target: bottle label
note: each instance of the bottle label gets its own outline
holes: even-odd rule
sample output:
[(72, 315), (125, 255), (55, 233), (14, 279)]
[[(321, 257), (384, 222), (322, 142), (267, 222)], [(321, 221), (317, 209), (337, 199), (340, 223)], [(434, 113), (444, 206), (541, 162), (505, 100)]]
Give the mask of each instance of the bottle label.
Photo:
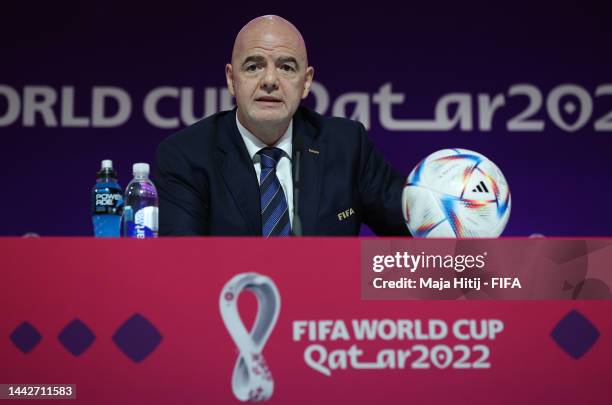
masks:
[(93, 194), (92, 209), (92, 215), (121, 215), (121, 210), (123, 203), (122, 193), (120, 189), (112, 187), (96, 187)]
[(157, 237), (158, 227), (158, 207), (144, 207), (135, 213), (132, 220), (127, 219), (127, 235), (125, 236), (142, 239), (145, 238)]

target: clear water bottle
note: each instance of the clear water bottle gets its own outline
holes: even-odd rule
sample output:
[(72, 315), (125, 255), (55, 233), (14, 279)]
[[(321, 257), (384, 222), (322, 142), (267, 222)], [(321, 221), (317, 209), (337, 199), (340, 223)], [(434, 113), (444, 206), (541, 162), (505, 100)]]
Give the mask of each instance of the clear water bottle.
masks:
[(150, 171), (149, 164), (145, 163), (137, 163), (133, 165), (133, 172), (134, 178), (128, 185), (126, 189), (124, 200), (125, 205), (123, 218), (124, 236), (141, 239), (146, 238), (157, 237), (158, 231), (158, 200), (156, 188), (148, 176)]
[(113, 164), (112, 160), (103, 160), (101, 164), (101, 168), (97, 175), (97, 180), (92, 192), (92, 219), (95, 237), (120, 237), (121, 218), (123, 205), (122, 191), (117, 181), (117, 175), (113, 168)]

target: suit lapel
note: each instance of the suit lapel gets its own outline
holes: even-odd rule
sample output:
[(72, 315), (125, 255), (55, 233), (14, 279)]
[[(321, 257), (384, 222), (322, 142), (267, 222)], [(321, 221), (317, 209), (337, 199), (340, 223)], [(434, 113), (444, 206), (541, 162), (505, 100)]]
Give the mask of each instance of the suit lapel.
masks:
[(233, 197), (239, 210), (248, 226), (250, 235), (261, 235), (261, 225), (260, 202), (259, 188), (254, 167), (248, 153), (237, 127), (235, 120), (235, 109), (231, 114), (227, 114), (220, 123), (221, 128), (219, 132), (218, 146), (224, 152), (222, 167), (222, 173), (225, 183)]
[(293, 142), (294, 150), (296, 149), (297, 136), (300, 138), (302, 145), (302, 152), (300, 166), (299, 199), (298, 213), (302, 224), (303, 235), (316, 235), (319, 200), (321, 192), (320, 189), (322, 180), (324, 157), (324, 145), (318, 136), (318, 131), (306, 118), (300, 108), (294, 116)]

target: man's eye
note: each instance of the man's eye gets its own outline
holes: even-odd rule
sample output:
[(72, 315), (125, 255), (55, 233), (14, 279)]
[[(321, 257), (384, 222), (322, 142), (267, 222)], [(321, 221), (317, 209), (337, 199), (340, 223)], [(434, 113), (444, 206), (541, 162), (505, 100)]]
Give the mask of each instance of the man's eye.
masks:
[(262, 65), (256, 64), (258, 63), (254, 63), (250, 65), (248, 65), (243, 69), (246, 71), (251, 73), (256, 72), (262, 68)]
[(287, 64), (285, 64), (281, 66), (281, 69), (287, 72), (294, 72), (295, 70), (296, 69), (292, 66)]

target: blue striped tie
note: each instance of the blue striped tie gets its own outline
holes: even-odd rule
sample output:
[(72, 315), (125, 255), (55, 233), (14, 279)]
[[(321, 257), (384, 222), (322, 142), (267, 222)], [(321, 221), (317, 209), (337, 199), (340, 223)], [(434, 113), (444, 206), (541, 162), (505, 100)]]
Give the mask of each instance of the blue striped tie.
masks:
[(276, 166), (283, 153), (281, 149), (270, 147), (260, 149), (258, 153), (261, 157), (260, 192), (262, 224), (262, 234), (264, 237), (275, 236), (289, 236), (290, 232), (290, 223), (287, 203), (284, 192), (276, 175)]

